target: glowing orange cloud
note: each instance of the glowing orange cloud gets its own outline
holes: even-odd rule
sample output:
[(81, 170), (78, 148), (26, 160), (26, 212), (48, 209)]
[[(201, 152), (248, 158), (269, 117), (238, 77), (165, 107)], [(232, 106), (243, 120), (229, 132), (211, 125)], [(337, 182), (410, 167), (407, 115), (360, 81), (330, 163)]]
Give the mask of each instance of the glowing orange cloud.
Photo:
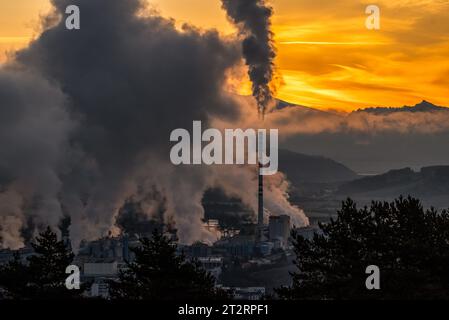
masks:
[[(393, 106), (412, 105), (424, 99), (439, 105), (449, 106), (447, 91), (449, 81), (449, 1), (431, 0), (379, 0), (375, 2), (381, 9), (381, 30), (367, 30), (365, 26), (365, 9), (369, 2), (364, 0), (324, 0), (320, 1), (300, 0), (277, 0), (272, 2), (275, 12), (273, 26), (278, 49), (277, 70), (282, 79), (276, 93), (277, 98), (321, 109), (335, 109), (348, 111), (367, 106)], [(49, 9), (48, 0), (16, 0), (0, 2), (0, 62), (6, 59), (4, 52), (25, 46), (34, 33), (40, 14)], [(188, 23), (204, 28), (216, 28), (225, 35), (235, 34), (235, 28), (227, 22), (225, 14), (220, 7), (220, 1), (198, 0), (150, 0), (149, 10), (159, 10), (164, 16), (176, 18), (178, 25)], [(242, 72), (243, 80), (237, 85), (239, 93), (249, 93), (249, 85)]]

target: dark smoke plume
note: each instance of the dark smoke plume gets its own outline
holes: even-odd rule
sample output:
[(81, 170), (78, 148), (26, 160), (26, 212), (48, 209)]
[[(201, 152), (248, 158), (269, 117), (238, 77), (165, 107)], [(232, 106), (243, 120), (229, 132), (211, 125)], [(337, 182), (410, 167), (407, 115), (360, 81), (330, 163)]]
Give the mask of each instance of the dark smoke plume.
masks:
[[(106, 233), (114, 225), (117, 212), (127, 199), (136, 195), (139, 188), (152, 192), (154, 184), (159, 186), (167, 200), (167, 216), (174, 216), (179, 224), (181, 241), (188, 242), (203, 238), (201, 196), (209, 181), (203, 176), (208, 168), (174, 167), (169, 158), (171, 131), (177, 128), (191, 128), (193, 120), (201, 120), (206, 128), (211, 116), (230, 120), (238, 116), (237, 106), (222, 90), (227, 70), (240, 62), (241, 56), (236, 42), (223, 41), (215, 30), (201, 32), (188, 25), (179, 31), (172, 20), (165, 19), (156, 14), (140, 15), (145, 9), (144, 1), (137, 0), (52, 0), (54, 18), (46, 19), (57, 22), (48, 27), (25, 49), (18, 52), (11, 66), (0, 69), (0, 116), (0, 139), (2, 143), (0, 175), (4, 181), (0, 195), (0, 211), (1, 233), (4, 246), (19, 245), (20, 229), (31, 214), (36, 226), (42, 223), (56, 225), (63, 215), (61, 204), (72, 218), (71, 235), (76, 238), (93, 238)], [(77, 5), (81, 12), (82, 27), (79, 31), (67, 30), (65, 26), (65, 10), (68, 5)], [(29, 202), (33, 203), (32, 210), (24, 210)]]
[[(0, 247), (18, 248), (42, 225), (56, 226), (66, 214), (71, 217), (70, 234), (74, 248), (81, 239), (94, 239), (111, 231), (119, 232), (116, 223), (119, 212), (129, 198), (137, 202), (149, 220), (163, 215), (164, 225), (175, 221), (181, 243), (216, 239), (215, 235), (203, 227), (204, 210), (201, 202), (205, 190), (216, 185), (228, 193), (239, 194), (243, 201), (253, 207), (256, 191), (252, 172), (244, 168), (201, 166), (174, 166), (170, 160), (170, 133), (177, 128), (191, 129), (193, 120), (201, 120), (204, 129), (217, 119), (235, 124), (241, 116), (240, 106), (230, 94), (225, 91), (228, 71), (239, 66), (242, 58), (238, 42), (222, 39), (216, 30), (203, 31), (187, 26), (177, 30), (174, 21), (166, 19), (155, 13), (145, 14), (144, 0), (51, 0), (54, 12), (45, 19), (44, 30), (28, 47), (16, 53), (15, 58), (0, 68), (0, 191)], [(271, 191), (274, 212), (290, 212), (305, 221), (302, 213), (288, 204), (282, 186), (274, 185)], [(67, 30), (65, 26), (65, 8), (76, 4), (81, 10), (81, 30)], [(160, 195), (154, 199), (155, 185)], [(259, 91), (263, 102), (263, 85)], [(267, 207), (271, 204), (268, 194)]]
[(259, 111), (263, 116), (266, 110), (267, 104), (272, 100), (272, 93), (269, 85), (273, 77), (274, 69), (274, 65), (273, 61), (276, 55), (273, 40), (273, 33), (270, 31), (271, 23), (270, 19), (273, 13), (272, 8), (268, 6), (264, 0), (222, 0), (222, 5), (231, 21), (239, 27), (241, 34), (245, 37), (243, 43), (243, 53), (246, 63), (249, 68), (249, 76), (252, 83), (253, 94), (258, 104)]

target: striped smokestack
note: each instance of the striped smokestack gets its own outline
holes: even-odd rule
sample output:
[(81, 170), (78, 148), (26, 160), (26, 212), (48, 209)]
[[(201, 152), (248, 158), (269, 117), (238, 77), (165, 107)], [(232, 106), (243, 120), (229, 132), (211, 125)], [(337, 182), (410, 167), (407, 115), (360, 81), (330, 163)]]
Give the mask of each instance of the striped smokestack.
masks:
[(264, 134), (261, 132), (259, 132), (258, 137), (258, 151), (257, 149), (258, 157), (258, 213), (258, 219), (257, 223), (258, 229), (258, 238), (259, 242), (262, 238), (262, 235), (264, 223), (264, 197), (263, 180), (263, 176), (261, 173), (261, 169), (263, 166), (263, 161), (262, 161), (264, 153), (264, 145), (265, 147), (264, 140)]
[(260, 174), (260, 169), (261, 165), (259, 162), (258, 168), (259, 172), (258, 183), (258, 225), (259, 227), (263, 227), (264, 219), (264, 204), (263, 185), (263, 176), (264, 175)]

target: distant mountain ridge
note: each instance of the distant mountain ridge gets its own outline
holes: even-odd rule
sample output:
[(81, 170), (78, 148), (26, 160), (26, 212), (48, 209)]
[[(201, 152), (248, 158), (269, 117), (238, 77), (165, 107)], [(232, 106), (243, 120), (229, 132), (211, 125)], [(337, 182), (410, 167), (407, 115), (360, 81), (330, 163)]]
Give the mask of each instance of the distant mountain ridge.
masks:
[[(375, 114), (386, 114), (400, 112), (426, 112), (445, 111), (449, 111), (449, 107), (436, 105), (428, 101), (424, 100), (419, 103), (413, 106), (409, 106), (405, 105), (401, 107), (376, 107), (360, 108), (352, 112), (353, 113), (365, 112)], [(302, 105), (293, 104), (282, 100), (276, 99), (276, 104), (274, 110), (281, 110), (287, 108), (299, 108), (305, 111), (317, 112), (330, 114), (335, 115), (334, 113), (330, 113), (326, 111), (319, 109)]]
[(388, 171), (387, 173), (379, 175), (366, 177), (342, 184), (337, 193), (343, 195), (365, 194), (382, 195), (390, 193), (418, 196), (426, 196), (449, 195), (449, 166), (431, 166), (422, 168), (417, 172), (409, 168)]
[(296, 104), (287, 102), (282, 100), (276, 99), (275, 100), (275, 106), (272, 112), (277, 110), (281, 110), (287, 108), (297, 108), (303, 110), (303, 111), (320, 113), (321, 114), (325, 113), (329, 114), (329, 112), (318, 109), (311, 107)]
[(364, 112), (374, 114), (380, 115), (401, 112), (435, 112), (442, 111), (446, 112), (449, 111), (449, 107), (438, 106), (431, 103), (425, 100), (413, 106), (393, 107), (374, 107), (355, 110), (354, 113)]
[(358, 175), (353, 171), (344, 165), (329, 158), (318, 156), (307, 155), (280, 148), (279, 153), (279, 170), (286, 175), (288, 180), (291, 181), (293, 185), (298, 186), (304, 183), (326, 183), (350, 181), (358, 178)]
[[(401, 107), (390, 107), (384, 106), (374, 107), (360, 108), (347, 114), (363, 112), (374, 114), (387, 114), (399, 112), (422, 112), (449, 111), (449, 107), (436, 105), (426, 100), (422, 100), (421, 102), (416, 104), (413, 106), (409, 106), (405, 105)], [(344, 116), (344, 113), (341, 114), (312, 107), (297, 104), (278, 99), (275, 99), (275, 104), (273, 109), (267, 112), (273, 112), (284, 109), (289, 108), (296, 108), (301, 110), (305, 112), (314, 112), (322, 114), (327, 114), (330, 116)], [(243, 99), (251, 102), (253, 98), (250, 96), (239, 96)]]

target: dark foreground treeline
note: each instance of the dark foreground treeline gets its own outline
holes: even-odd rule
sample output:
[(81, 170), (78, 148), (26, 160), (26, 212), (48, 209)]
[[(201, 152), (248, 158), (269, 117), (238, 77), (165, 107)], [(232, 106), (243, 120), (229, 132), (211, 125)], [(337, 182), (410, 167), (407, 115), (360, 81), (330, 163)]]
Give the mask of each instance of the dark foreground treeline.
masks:
[[(150, 239), (146, 238), (141, 239), (139, 247), (130, 249), (135, 253), (135, 261), (127, 264), (127, 269), (119, 271), (119, 281), (109, 281), (109, 292), (112, 299), (141, 300), (214, 300), (230, 298), (227, 293), (215, 287), (215, 281), (214, 277), (202, 269), (198, 263), (187, 261), (184, 256), (177, 255), (177, 248), (175, 243), (156, 230)], [(20, 256), (16, 255), (12, 261), (5, 265), (0, 267), (0, 299), (59, 299), (84, 299), (86, 290), (90, 289), (90, 283), (84, 283), (77, 289), (68, 290), (65, 283), (68, 276), (66, 269), (73, 261), (74, 255), (62, 241), (58, 241), (56, 234), (49, 228), (44, 232), (40, 234), (32, 245), (36, 254), (28, 258), (25, 263), (21, 262)]]
[[(275, 298), (288, 300), (303, 299), (449, 299), (449, 215), (447, 211), (438, 212), (434, 209), (424, 210), (419, 200), (409, 197), (401, 198), (391, 203), (373, 202), (370, 207), (358, 209), (355, 203), (349, 199), (343, 203), (337, 219), (320, 226), (320, 231), (310, 241), (293, 232), (293, 241), (296, 257), (297, 271), (292, 274), (293, 286), (277, 289)], [(140, 247), (134, 249), (136, 260), (125, 270), (120, 271), (118, 280), (110, 283), (111, 299), (138, 300), (222, 300), (232, 298), (229, 294), (215, 287), (213, 277), (202, 269), (197, 263), (187, 261), (184, 256), (177, 255), (176, 244), (156, 231), (151, 239), (142, 239)], [(68, 290), (65, 285), (67, 266), (71, 264), (74, 256), (49, 228), (38, 237), (33, 245), (36, 253), (23, 264), (18, 256), (12, 261), (0, 268), (0, 299), (83, 299), (83, 292), (89, 288), (89, 283), (83, 284), (80, 290)], [(366, 268), (371, 265), (378, 266), (380, 289), (368, 290), (366, 284), (367, 277)]]

